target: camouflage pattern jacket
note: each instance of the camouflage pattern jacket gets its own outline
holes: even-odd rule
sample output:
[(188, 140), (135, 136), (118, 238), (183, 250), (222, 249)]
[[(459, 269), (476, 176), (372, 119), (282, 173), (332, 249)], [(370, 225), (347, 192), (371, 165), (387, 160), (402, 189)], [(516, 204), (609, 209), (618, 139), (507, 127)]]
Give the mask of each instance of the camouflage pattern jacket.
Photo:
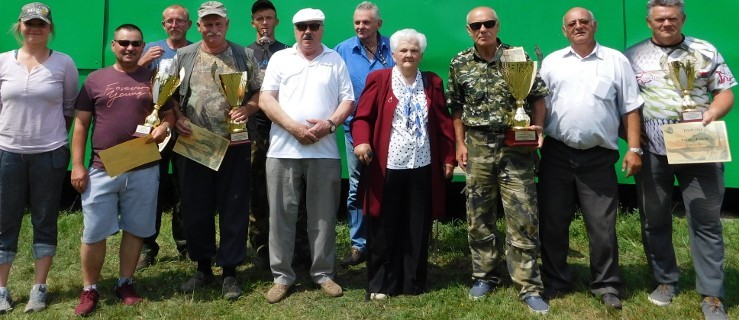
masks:
[[(501, 130), (508, 127), (516, 107), (515, 99), (511, 94), (506, 83), (501, 74), (498, 59), (489, 62), (479, 56), (474, 46), (456, 55), (450, 63), (449, 76), (446, 94), (448, 106), (453, 112), (462, 111), (462, 120), (465, 126), (472, 127), (490, 126), (494, 130)], [(545, 84), (538, 74), (527, 99), (528, 103), (524, 106), (527, 112), (531, 116), (531, 102), (539, 98), (547, 96), (549, 92)], [(499, 39), (497, 52), (511, 47), (506, 44), (500, 44)]]

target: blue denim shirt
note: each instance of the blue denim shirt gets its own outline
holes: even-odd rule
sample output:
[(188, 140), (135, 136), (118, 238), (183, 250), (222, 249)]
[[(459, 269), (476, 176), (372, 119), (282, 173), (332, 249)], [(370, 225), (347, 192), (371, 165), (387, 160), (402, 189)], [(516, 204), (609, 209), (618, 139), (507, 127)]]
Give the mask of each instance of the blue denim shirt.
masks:
[[(394, 61), (391, 54), (389, 38), (378, 34), (380, 40), (379, 45), (380, 49), (376, 54), (384, 59), (386, 66), (380, 61), (382, 60), (375, 57), (371, 62), (368, 58), (367, 54), (357, 36), (352, 37), (338, 44), (334, 49), (342, 57), (346, 64), (349, 72), (354, 91), (355, 100), (354, 105), (355, 109), (364, 87), (366, 79), (369, 73), (373, 71), (391, 67), (395, 65)], [(353, 117), (353, 113), (344, 122), (345, 135), (349, 142), (354, 143), (349, 130), (351, 121)]]

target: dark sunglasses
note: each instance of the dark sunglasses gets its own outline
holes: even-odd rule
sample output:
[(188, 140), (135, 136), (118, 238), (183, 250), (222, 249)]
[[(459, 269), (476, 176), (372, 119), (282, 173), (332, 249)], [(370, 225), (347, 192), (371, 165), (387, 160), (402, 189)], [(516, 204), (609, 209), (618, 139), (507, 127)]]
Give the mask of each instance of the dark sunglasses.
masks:
[(480, 30), (483, 25), (488, 29), (489, 29), (493, 28), (496, 24), (498, 20), (486, 20), (488, 21), (468, 23), (469, 28), (475, 31)]
[(123, 40), (112, 40), (117, 43), (121, 46), (123, 47), (127, 47), (130, 45), (132, 45), (134, 47), (140, 47), (143, 43), (143, 41), (139, 41)]
[(320, 23), (296, 23), (295, 26), (297, 30), (302, 32), (307, 30), (306, 29), (310, 28), (311, 31), (318, 31), (318, 30), (322, 24)]

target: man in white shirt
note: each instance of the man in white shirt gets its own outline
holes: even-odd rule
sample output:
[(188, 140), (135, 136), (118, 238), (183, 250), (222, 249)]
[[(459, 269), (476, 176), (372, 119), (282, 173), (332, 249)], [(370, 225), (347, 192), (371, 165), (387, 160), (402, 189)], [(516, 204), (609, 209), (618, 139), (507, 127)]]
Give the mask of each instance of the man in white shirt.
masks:
[(547, 136), (541, 152), (541, 158), (538, 189), (540, 214), (540, 233), (542, 248), (542, 271), (546, 295), (550, 297), (572, 289), (572, 270), (567, 263), (570, 224), (577, 204), (581, 209), (590, 241), (591, 292), (600, 297), (605, 305), (618, 309), (622, 307), (619, 297), (621, 282), (618, 269), (618, 251), (615, 226), (618, 203), (618, 182), (613, 167), (619, 156), (618, 147), (619, 125), (623, 124), (629, 150), (624, 156), (622, 169), (627, 177), (636, 174), (641, 168), (640, 128), (638, 87), (627, 59), (618, 51), (598, 45), (594, 37), (598, 24), (590, 10), (575, 7), (569, 10), (563, 18), (562, 30), (571, 45), (544, 58), (540, 72), (552, 94), (547, 97), (547, 116), (544, 130)]
[(293, 47), (276, 52), (272, 57), (265, 72), (259, 106), (272, 121), (270, 144), (266, 162), (268, 197), (270, 210), (270, 224), (269, 247), (270, 263), (275, 283), (266, 296), (269, 303), (276, 303), (284, 298), (295, 281), (295, 273), (291, 266), (293, 254), (297, 213), (304, 181), (306, 186), (309, 243), (313, 257), (310, 272), (312, 278), (327, 296), (337, 297), (343, 294), (341, 287), (333, 281), (335, 269), (336, 239), (335, 225), (339, 202), (341, 166), (335, 134), (336, 126), (341, 125), (353, 109), (354, 94), (346, 66), (339, 54), (322, 44), (324, 13), (320, 10), (308, 8), (298, 11), (293, 18), (296, 42)]

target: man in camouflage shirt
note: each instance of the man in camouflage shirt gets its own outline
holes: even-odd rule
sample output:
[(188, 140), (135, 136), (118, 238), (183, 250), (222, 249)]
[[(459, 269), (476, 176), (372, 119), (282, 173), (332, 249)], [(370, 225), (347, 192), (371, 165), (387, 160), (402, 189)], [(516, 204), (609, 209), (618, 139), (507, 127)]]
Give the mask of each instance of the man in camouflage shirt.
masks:
[[(539, 251), (537, 198), (535, 181), (535, 150), (529, 147), (506, 147), (503, 142), (516, 103), (503, 78), (495, 58), (498, 51), (509, 47), (498, 40), (499, 25), (497, 14), (490, 7), (477, 7), (467, 15), (467, 30), (474, 42), (474, 46), (458, 54), (451, 62), (447, 94), (448, 104), (451, 109), (455, 130), (457, 159), (460, 166), (466, 173), (468, 236), (472, 259), (474, 285), (469, 292), (470, 299), (480, 299), (501, 280), (495, 276), (495, 270), (501, 258), (500, 248), (496, 246), (495, 227), (498, 197), (502, 198), (506, 223), (506, 256), (508, 271), (513, 281), (522, 287), (519, 296), (534, 313), (547, 313), (550, 309), (540, 295), (543, 289), (537, 258)], [(542, 143), (541, 130), (546, 110), (544, 98), (549, 92), (538, 76), (529, 95), (527, 106), (533, 106), (533, 127), (539, 135), (539, 147)]]

